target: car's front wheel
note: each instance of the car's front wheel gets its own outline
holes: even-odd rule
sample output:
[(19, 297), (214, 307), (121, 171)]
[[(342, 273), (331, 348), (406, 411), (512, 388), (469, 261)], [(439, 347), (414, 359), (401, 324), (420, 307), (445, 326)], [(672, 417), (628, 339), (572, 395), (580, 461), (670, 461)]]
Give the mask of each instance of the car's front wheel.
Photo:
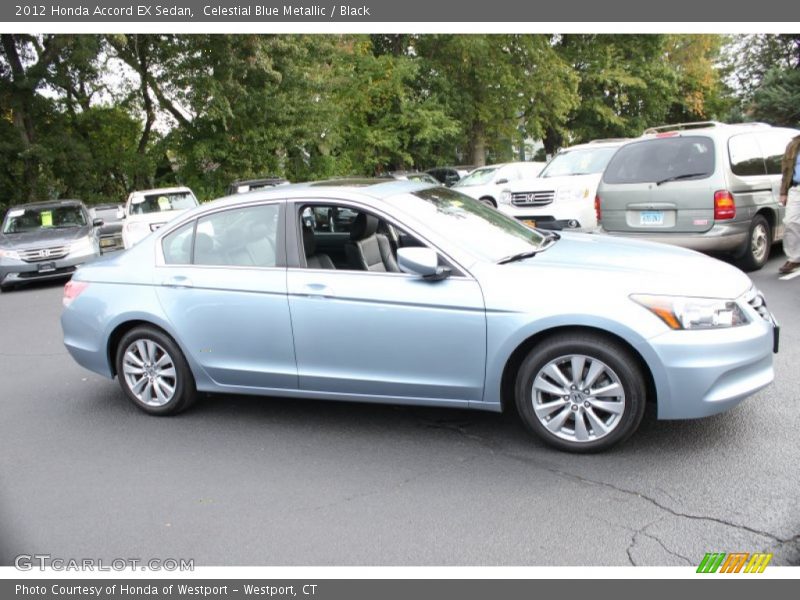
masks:
[(159, 330), (148, 326), (142, 326), (132, 329), (123, 336), (117, 348), (116, 359), (117, 374), (123, 391), (137, 406), (146, 412), (155, 415), (168, 415), (177, 413), (187, 408), (194, 402), (196, 395), (194, 378), (181, 351), (172, 339)]
[(614, 339), (590, 332), (575, 332), (548, 338), (532, 350), (523, 361), (518, 373), (516, 385), (516, 404), (520, 415), (526, 426), (547, 443), (560, 449), (575, 452), (592, 452), (604, 450), (626, 439), (636, 431), (643, 417), (646, 399), (645, 383), (640, 367), (628, 349)]

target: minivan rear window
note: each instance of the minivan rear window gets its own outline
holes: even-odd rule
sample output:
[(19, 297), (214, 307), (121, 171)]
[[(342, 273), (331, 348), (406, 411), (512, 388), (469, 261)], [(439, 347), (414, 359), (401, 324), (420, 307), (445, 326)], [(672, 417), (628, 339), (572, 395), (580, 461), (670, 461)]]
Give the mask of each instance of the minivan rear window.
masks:
[(715, 162), (713, 139), (705, 136), (677, 136), (651, 139), (633, 143), (621, 147), (614, 156), (605, 171), (603, 181), (612, 184), (625, 184), (653, 182), (658, 183), (677, 180), (687, 180), (707, 178), (713, 174)]

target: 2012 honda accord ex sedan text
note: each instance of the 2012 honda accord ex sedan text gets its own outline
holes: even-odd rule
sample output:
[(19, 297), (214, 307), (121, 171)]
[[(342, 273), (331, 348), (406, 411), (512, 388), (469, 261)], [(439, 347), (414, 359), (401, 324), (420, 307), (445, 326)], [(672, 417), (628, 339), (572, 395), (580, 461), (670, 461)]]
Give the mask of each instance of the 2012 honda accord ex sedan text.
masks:
[(647, 400), (656, 402), (659, 419), (699, 418), (729, 409), (773, 380), (772, 354), (777, 348), (777, 325), (748, 277), (736, 268), (690, 250), (605, 236), (538, 231), (451, 189), (407, 181), (341, 180), (288, 186), (221, 199), (188, 212), (129, 249), (82, 267), (65, 288), (62, 322), (66, 347), (79, 364), (106, 377), (118, 377), (125, 394), (145, 412), (164, 416), (187, 408), (198, 391), (468, 408), (496, 411), (515, 406), (526, 426), (554, 447), (577, 452), (601, 450), (626, 439), (638, 428)]

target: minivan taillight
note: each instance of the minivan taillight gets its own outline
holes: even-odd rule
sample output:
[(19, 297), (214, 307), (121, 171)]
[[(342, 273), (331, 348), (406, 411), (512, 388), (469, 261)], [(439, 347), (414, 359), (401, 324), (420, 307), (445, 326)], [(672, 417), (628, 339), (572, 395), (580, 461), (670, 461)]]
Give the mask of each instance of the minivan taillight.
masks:
[(601, 220), (602, 215), (601, 202), (600, 196), (596, 195), (594, 202), (594, 206), (597, 223), (599, 224)]
[(89, 286), (88, 282), (69, 280), (65, 286), (62, 301), (63, 306), (66, 307), (70, 305), (74, 299), (75, 299)]
[(726, 220), (735, 218), (736, 214), (736, 209), (734, 199), (731, 193), (726, 190), (720, 190), (715, 192), (714, 197), (714, 220)]

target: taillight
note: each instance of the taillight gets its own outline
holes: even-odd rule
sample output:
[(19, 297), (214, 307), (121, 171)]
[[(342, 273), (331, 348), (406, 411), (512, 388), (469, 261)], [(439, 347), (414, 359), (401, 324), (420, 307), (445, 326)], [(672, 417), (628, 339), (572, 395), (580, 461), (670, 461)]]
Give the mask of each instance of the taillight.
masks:
[(599, 195), (596, 195), (594, 202), (594, 206), (596, 218), (598, 224), (600, 223), (602, 215), (601, 204), (601, 200)]
[(88, 286), (88, 282), (70, 280), (65, 286), (62, 301), (63, 306), (66, 307), (70, 305), (74, 299), (78, 297)]
[(724, 220), (736, 218), (736, 209), (734, 199), (731, 193), (726, 190), (720, 190), (715, 192), (714, 197), (714, 220)]

